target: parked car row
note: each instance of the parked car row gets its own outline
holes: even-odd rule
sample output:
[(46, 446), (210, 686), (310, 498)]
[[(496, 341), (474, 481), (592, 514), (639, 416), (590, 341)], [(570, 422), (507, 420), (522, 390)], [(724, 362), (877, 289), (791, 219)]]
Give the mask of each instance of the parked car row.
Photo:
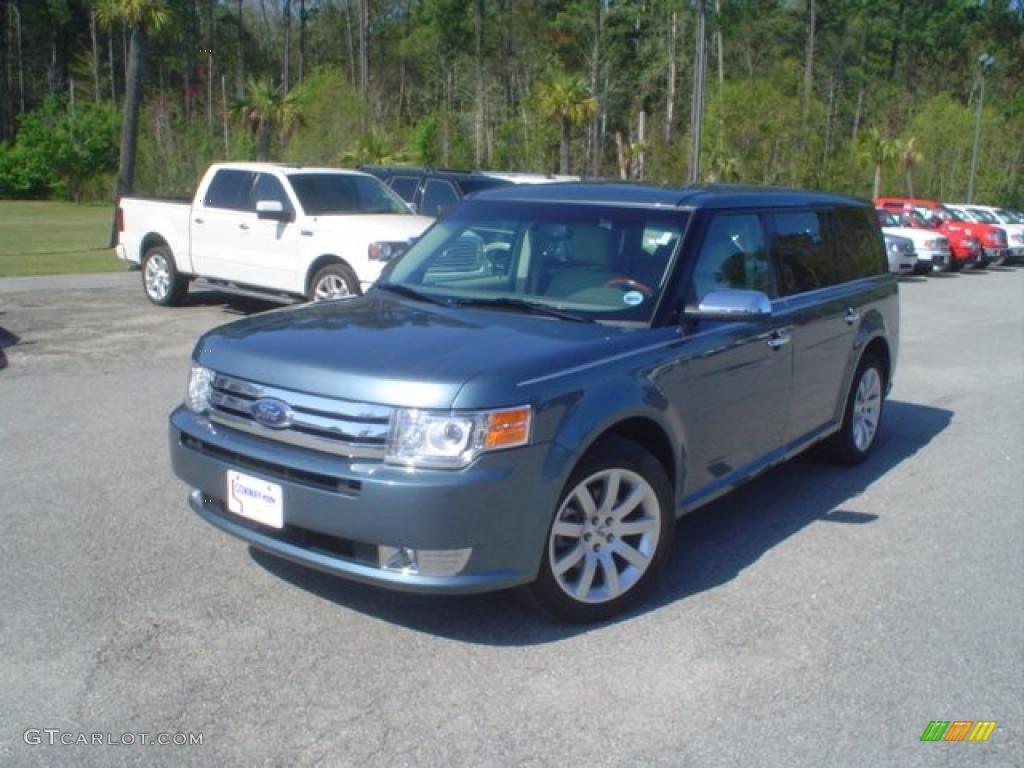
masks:
[[(957, 271), (966, 267), (983, 268), (990, 264), (1003, 264), (1024, 259), (1024, 214), (994, 207), (963, 204), (946, 204), (930, 199), (887, 197), (875, 199), (877, 217), (886, 239), (890, 267), (894, 272), (924, 274), (934, 270)], [(908, 245), (905, 239), (911, 240), (913, 254), (907, 254)]]

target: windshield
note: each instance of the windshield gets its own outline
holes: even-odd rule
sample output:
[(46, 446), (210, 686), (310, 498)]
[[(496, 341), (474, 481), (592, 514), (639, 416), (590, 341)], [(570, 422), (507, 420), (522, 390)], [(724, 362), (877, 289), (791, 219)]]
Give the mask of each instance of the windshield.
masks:
[(410, 209), (401, 199), (376, 177), (365, 175), (321, 173), (289, 174), (289, 179), (306, 215), (335, 214), (411, 214)]
[(526, 305), (561, 310), (583, 319), (618, 322), (650, 322), (684, 231), (688, 215), (677, 211), (658, 211), (588, 205), (490, 202), (465, 202), (427, 232), (389, 271), (380, 285), (402, 285), (430, 299), (450, 303), (474, 303), (508, 311), (522, 310)]
[(969, 220), (962, 214), (956, 210), (943, 205), (944, 206), (940, 206), (940, 210), (946, 214), (947, 214), (948, 218), (955, 221), (966, 222)]
[(992, 224), (998, 224), (999, 222), (998, 218), (991, 213), (982, 209), (974, 208), (968, 208), (967, 211), (973, 216), (976, 221)]

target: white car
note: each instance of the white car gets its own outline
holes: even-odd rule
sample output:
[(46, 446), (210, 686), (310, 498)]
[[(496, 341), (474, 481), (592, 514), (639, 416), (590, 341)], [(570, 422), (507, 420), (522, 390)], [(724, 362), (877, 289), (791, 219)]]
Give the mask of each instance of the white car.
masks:
[(918, 259), (915, 250), (914, 242), (909, 237), (905, 237), (883, 233), (890, 272), (901, 274), (914, 274)]
[(932, 269), (947, 270), (953, 265), (953, 259), (948, 238), (935, 230), (916, 228), (903, 212), (882, 209), (875, 209), (883, 235), (906, 238), (912, 241), (917, 260), (914, 272), (918, 274), (928, 274)]
[(1000, 263), (1024, 259), (1024, 220), (1020, 220), (1018, 215), (1004, 209), (991, 206), (985, 206), (970, 204), (956, 204), (948, 206), (959, 211), (970, 220), (999, 226), (1007, 232), (1008, 254)]
[(434, 220), (413, 214), (407, 204), (378, 179), (362, 172), (264, 163), (229, 163), (212, 165), (201, 180), (192, 203), (161, 201), (130, 197), (119, 200), (117, 256), (129, 264), (141, 266), (143, 287), (148, 298), (158, 305), (180, 304), (192, 279), (201, 278), (216, 285), (246, 292), (319, 300), (343, 298), (359, 294), (376, 279), (387, 262), (402, 253)]

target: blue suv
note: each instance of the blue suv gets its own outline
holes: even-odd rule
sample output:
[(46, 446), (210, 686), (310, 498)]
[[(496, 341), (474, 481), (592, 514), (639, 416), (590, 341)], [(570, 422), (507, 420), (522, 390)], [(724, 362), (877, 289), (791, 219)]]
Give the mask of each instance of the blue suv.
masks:
[(899, 322), (898, 292), (871, 204), (850, 198), (796, 190), (714, 186), (674, 189), (616, 184), (556, 184), (481, 191), (431, 227), (363, 296), (253, 316), (212, 330), (196, 346), (186, 399), (170, 416), (170, 450), (175, 471), (191, 488), (190, 505), (206, 521), (266, 551), (333, 574), (400, 590), (445, 593), (477, 592), (524, 585), (544, 609), (565, 621), (597, 621), (624, 609), (644, 592), (670, 551), (676, 519), (819, 441), (841, 462), (862, 462), (875, 446), (896, 359)]

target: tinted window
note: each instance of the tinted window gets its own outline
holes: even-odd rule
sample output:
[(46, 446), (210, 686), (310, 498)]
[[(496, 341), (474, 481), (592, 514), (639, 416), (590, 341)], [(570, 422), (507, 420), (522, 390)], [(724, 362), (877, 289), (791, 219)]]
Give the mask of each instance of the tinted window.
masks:
[(783, 212), (772, 214), (775, 230), (773, 250), (779, 272), (780, 294), (787, 295), (809, 291), (835, 284), (841, 280), (834, 267), (827, 237), (827, 223), (822, 213), (811, 211), (797, 212)]
[[(837, 272), (840, 280), (849, 280), (874, 275), (887, 269), (884, 246), (870, 210), (865, 208), (841, 207), (834, 211), (837, 228), (837, 243), (838, 257)], [(898, 222), (892, 226), (900, 226)]]
[(208, 188), (203, 203), (205, 207), (229, 209), (234, 210), (244, 210), (248, 208), (248, 194), (254, 174), (252, 172), (230, 169), (223, 169), (217, 171)]
[(390, 185), (393, 191), (399, 195), (405, 202), (412, 202), (418, 185), (418, 179), (410, 177), (395, 177), (390, 180)]
[(699, 253), (693, 276), (692, 300), (698, 303), (711, 291), (731, 289), (758, 290), (771, 296), (775, 295), (770, 262), (759, 217), (754, 214), (719, 214), (714, 217), (710, 223)]
[(292, 207), (285, 190), (280, 181), (272, 175), (265, 173), (259, 173), (252, 187), (248, 199), (248, 210), (256, 211), (256, 202), (261, 201), (279, 201), (286, 211), (290, 211)]
[(325, 173), (289, 174), (290, 181), (306, 215), (360, 213), (410, 214), (409, 209), (402, 200), (376, 177), (365, 175)]
[(420, 213), (427, 216), (439, 217), (452, 208), (458, 200), (458, 196), (454, 188), (449, 182), (430, 178), (426, 183), (420, 208)]

